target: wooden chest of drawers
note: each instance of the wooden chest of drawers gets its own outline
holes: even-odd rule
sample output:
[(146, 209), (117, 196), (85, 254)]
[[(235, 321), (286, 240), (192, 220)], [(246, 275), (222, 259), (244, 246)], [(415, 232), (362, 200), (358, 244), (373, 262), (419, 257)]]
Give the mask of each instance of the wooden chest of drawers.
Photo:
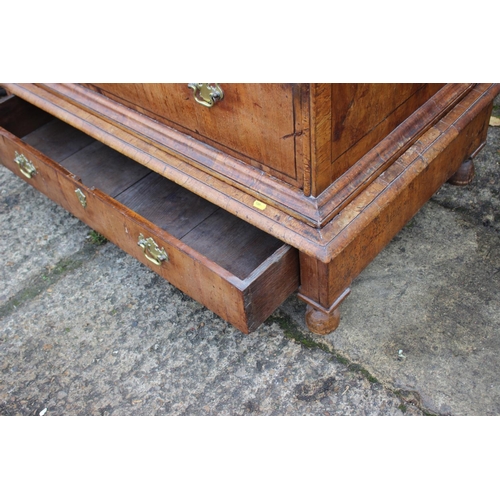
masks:
[(471, 159), (485, 142), (492, 101), (500, 89), (498, 84), (93, 84), (3, 84), (12, 95), (0, 105), (0, 162), (131, 254), (246, 333), (254, 329), (295, 289), (308, 304), (306, 318), (309, 328), (316, 333), (330, 333), (339, 323), (339, 305), (349, 292), (350, 283), (444, 182), (466, 183), (474, 173)]

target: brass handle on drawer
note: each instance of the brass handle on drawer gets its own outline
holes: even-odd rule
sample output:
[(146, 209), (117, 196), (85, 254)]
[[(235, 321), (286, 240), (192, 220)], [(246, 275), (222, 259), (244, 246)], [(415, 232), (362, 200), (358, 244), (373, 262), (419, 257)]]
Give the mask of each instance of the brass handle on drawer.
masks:
[(28, 178), (32, 178), (37, 172), (32, 162), (30, 162), (23, 154), (19, 154), (16, 150), (15, 153), (15, 157), (14, 161), (17, 163), (22, 174)]
[(187, 87), (193, 90), (193, 92), (195, 101), (202, 105), (207, 107), (211, 107), (217, 102), (223, 99), (224, 94), (221, 88), (217, 83), (213, 84), (205, 83), (189, 83)]
[(141, 234), (139, 234), (138, 245), (143, 249), (145, 257), (156, 265), (161, 265), (162, 261), (168, 261), (168, 256), (164, 248), (160, 249), (152, 237), (146, 238)]
[(75, 191), (77, 197), (83, 207), (86, 208), (87, 204), (87, 200), (85, 195), (81, 189), (79, 188), (78, 187)]

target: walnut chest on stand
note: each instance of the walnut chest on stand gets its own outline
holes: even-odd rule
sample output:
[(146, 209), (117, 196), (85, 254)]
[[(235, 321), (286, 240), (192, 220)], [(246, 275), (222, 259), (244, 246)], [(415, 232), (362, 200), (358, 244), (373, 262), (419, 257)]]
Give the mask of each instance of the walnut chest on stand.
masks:
[(307, 304), (306, 323), (312, 332), (328, 334), (339, 325), (339, 305), (349, 293), (350, 283), (446, 180), (459, 185), (470, 182), (474, 173), (472, 160), (485, 142), (493, 99), (500, 91), (499, 84), (1, 84), (10, 94), (0, 101), (0, 163), (198, 301), (247, 334), (256, 328), (295, 290)]

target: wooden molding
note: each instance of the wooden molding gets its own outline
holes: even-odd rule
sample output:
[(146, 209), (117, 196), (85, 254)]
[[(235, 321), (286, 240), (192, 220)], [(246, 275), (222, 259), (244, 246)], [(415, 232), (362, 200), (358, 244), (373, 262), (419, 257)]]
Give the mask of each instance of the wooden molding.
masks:
[[(2, 84), (7, 90), (55, 116), (129, 157), (276, 237), (325, 263), (329, 262), (351, 242), (354, 234), (369, 226), (380, 214), (381, 206), (399, 206), (392, 201), (397, 198), (404, 204), (404, 192), (425, 178), (428, 184), (415, 204), (398, 219), (399, 226), (411, 217), (453, 172), (454, 163), (448, 169), (441, 166), (435, 172), (429, 167), (442, 158), (451, 156), (441, 154), (449, 148), (455, 155), (463, 155), (459, 163), (480, 146), (480, 140), (474, 141), (462, 151), (460, 144), (455, 144), (457, 135), (485, 110), (500, 91), (500, 84), (448, 84), (358, 162), (330, 188), (317, 198), (305, 196), (301, 191), (179, 132), (131, 110), (83, 87), (72, 84)], [(314, 141), (314, 124), (310, 123), (310, 133), (302, 147), (303, 155), (315, 161), (314, 154), (306, 142)], [(268, 205), (264, 211), (252, 205), (256, 199)]]

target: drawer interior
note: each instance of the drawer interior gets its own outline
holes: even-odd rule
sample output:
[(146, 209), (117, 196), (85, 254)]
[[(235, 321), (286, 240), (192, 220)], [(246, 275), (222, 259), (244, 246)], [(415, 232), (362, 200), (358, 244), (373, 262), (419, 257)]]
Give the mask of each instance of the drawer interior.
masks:
[(79, 177), (84, 185), (97, 188), (120, 203), (164, 230), (222, 267), (243, 281), (279, 249), (284, 246), (282, 242), (156, 173), (65, 123), (47, 114), (28, 103), (22, 102), (26, 115), (33, 118), (24, 121), (20, 129), (20, 120), (2, 119), (2, 126), (45, 155), (58, 163), (71, 173)]

